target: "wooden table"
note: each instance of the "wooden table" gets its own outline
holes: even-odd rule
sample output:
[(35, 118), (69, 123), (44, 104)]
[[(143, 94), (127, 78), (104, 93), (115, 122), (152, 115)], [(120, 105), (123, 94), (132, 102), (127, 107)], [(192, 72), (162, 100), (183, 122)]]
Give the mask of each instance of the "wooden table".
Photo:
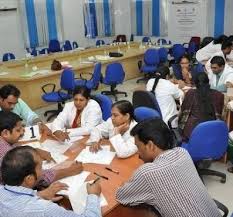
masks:
[[(0, 63), (0, 72), (8, 72), (8, 74), (0, 76), (0, 86), (11, 83), (18, 87), (21, 92), (21, 98), (27, 102), (29, 106), (33, 109), (39, 108), (47, 105), (41, 98), (42, 92), (41, 88), (44, 84), (51, 83), (55, 83), (58, 90), (60, 87), (60, 76), (62, 71), (51, 71), (50, 68), (53, 60), (55, 59), (61, 61), (68, 61), (72, 67), (77, 77), (81, 73), (92, 73), (94, 63), (84, 63), (87, 58), (91, 56), (102, 55), (105, 53), (116, 51), (120, 48), (120, 50), (124, 56), (119, 58), (114, 58), (106, 61), (102, 61), (102, 73), (104, 76), (105, 69), (107, 64), (111, 63), (116, 61), (122, 64), (126, 74), (125, 79), (126, 80), (134, 78), (141, 76), (140, 75), (137, 63), (138, 61), (143, 59), (143, 55), (146, 49), (139, 49), (139, 43), (131, 43), (129, 49), (128, 45), (123, 44), (118, 46), (103, 46), (99, 48), (92, 48), (81, 51), (77, 50), (62, 52), (46, 55), (39, 56), (31, 59), (28, 64), (28, 68), (25, 68), (26, 60), (18, 60)], [(50, 71), (46, 74), (38, 74), (31, 77), (22, 77), (25, 73), (25, 71), (31, 72), (34, 65), (40, 70), (46, 70)]]

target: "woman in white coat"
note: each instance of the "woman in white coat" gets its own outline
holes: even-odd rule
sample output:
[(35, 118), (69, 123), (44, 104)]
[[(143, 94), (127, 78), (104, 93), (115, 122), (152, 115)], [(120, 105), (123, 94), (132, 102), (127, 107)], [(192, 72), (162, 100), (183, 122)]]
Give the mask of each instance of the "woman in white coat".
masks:
[(131, 129), (137, 124), (134, 119), (134, 110), (132, 104), (128, 101), (122, 100), (113, 104), (111, 114), (112, 112), (112, 116), (105, 122), (104, 122), (93, 129), (90, 135), (89, 143), (91, 143), (90, 151), (95, 152), (101, 149), (100, 142), (101, 138), (109, 138), (109, 139), (119, 158), (126, 158), (136, 153), (137, 152), (137, 148), (135, 144), (134, 137), (130, 135)]
[[(102, 112), (100, 107), (98, 103), (94, 100), (90, 99), (90, 90), (84, 86), (76, 87), (73, 93), (73, 101), (66, 103), (63, 110), (52, 123), (52, 131), (55, 136), (61, 141), (65, 141), (67, 139), (71, 136), (76, 136), (89, 135), (91, 130), (102, 122)], [(64, 129), (69, 129), (68, 132), (64, 131)]]

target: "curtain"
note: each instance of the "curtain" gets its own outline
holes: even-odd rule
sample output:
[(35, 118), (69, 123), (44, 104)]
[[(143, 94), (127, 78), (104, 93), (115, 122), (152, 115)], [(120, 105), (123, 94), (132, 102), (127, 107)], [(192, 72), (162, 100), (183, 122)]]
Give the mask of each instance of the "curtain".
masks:
[(101, 37), (114, 35), (114, 30), (113, 9), (113, 5), (112, 0), (86, 0), (83, 7), (84, 22), (85, 32), (85, 36), (89, 38)]

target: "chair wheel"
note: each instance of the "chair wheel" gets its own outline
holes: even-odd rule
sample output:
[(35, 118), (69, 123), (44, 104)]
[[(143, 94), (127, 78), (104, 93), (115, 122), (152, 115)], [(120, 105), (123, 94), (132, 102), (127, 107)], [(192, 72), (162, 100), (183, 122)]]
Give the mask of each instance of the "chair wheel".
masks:
[(226, 178), (221, 178), (220, 182), (224, 184), (225, 182), (226, 184)]

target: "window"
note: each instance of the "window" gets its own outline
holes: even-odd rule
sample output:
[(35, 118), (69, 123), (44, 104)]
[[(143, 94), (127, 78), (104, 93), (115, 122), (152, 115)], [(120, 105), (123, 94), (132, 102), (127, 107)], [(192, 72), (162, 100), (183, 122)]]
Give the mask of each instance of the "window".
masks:
[(85, 36), (89, 38), (101, 37), (114, 35), (114, 30), (113, 9), (113, 5), (112, 0), (86, 0), (84, 4), (83, 10), (84, 18)]
[(167, 36), (168, 32), (168, 16), (167, 14), (168, 0), (131, 0), (131, 24), (132, 34), (140, 36)]
[(63, 38), (63, 27), (61, 17), (62, 19), (61, 12), (61, 0), (20, 0), (19, 3), (20, 14), (24, 35), (25, 47), (30, 47), (32, 48), (40, 46), (48, 46), (49, 40), (56, 39), (62, 42)]

